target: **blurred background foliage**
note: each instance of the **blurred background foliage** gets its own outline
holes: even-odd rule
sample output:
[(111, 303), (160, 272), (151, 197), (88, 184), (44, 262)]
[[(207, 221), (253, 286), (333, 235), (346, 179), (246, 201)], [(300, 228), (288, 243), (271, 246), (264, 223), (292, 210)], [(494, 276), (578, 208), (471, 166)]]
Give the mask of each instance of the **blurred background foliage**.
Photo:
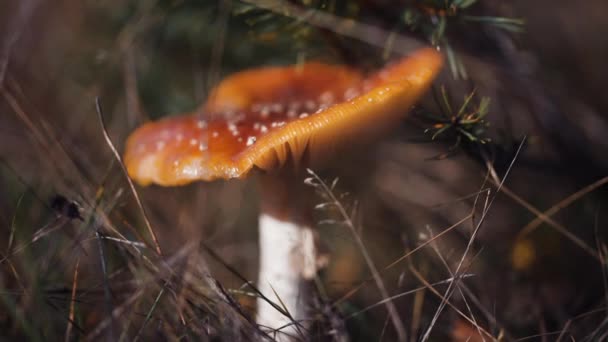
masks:
[[(211, 89), (224, 76), (243, 69), (318, 60), (371, 70), (423, 44), (434, 45), (447, 56), (447, 67), (431, 92), (413, 109), (410, 118), (378, 144), (347, 157), (320, 175), (330, 183), (340, 177), (336, 190), (349, 210), (387, 285), (413, 342), (430, 333), (430, 340), (603, 340), (607, 333), (605, 188), (608, 165), (606, 139), (608, 104), (603, 83), (608, 76), (605, 14), (608, 10), (605, 0), (578, 3), (565, 1), (403, 0), (359, 0), (227, 1), (161, 0), (121, 1), (30, 0), (0, 2), (0, 335), (9, 340), (253, 340), (259, 333), (251, 319), (255, 301), (244, 280), (257, 280), (257, 187), (252, 181), (217, 182), (174, 188), (137, 188), (164, 255), (159, 257), (147, 223), (106, 140), (94, 106), (98, 96), (110, 138), (120, 152), (130, 131), (147, 120), (196, 111)], [(351, 235), (341, 225), (318, 225), (322, 243), (331, 260), (317, 283), (318, 296), (312, 340), (394, 341), (395, 336), (380, 297)], [(464, 263), (446, 307), (439, 312), (448, 283), (461, 259)], [(332, 218), (335, 213), (320, 211), (318, 220)]]

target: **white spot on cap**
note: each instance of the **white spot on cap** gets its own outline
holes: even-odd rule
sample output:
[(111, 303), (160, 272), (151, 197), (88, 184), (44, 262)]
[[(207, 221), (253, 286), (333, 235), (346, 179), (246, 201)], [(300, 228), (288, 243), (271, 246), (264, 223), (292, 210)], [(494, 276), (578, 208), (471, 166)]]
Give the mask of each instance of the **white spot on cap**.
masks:
[(198, 120), (196, 124), (197, 128), (202, 129), (206, 128), (207, 126), (207, 122), (204, 120)]
[(270, 106), (272, 112), (279, 113), (283, 112), (283, 105), (279, 103), (275, 103)]
[(299, 115), (300, 120), (301, 119), (308, 117), (309, 115), (309, 114), (305, 112)]
[(200, 177), (201, 173), (201, 168), (196, 165), (189, 164), (185, 166), (181, 169), (181, 173), (185, 176), (191, 179)]
[(307, 100), (305, 103), (305, 108), (309, 111), (313, 111), (315, 110), (317, 106), (315, 102), (311, 100)]
[(246, 143), (247, 146), (250, 146), (256, 142), (256, 137), (254, 136), (249, 136)]
[(332, 92), (328, 91), (322, 93), (319, 98), (319, 101), (326, 104), (330, 104), (334, 102), (334, 95)]
[(294, 109), (289, 109), (287, 113), (287, 117), (290, 118), (295, 118), (297, 115), (297, 111)]
[(190, 145), (194, 146), (195, 145), (198, 143), (197, 139), (192, 138), (190, 141)]
[(269, 106), (263, 106), (260, 112), (260, 116), (263, 118), (267, 118), (270, 114), (270, 110)]
[(166, 143), (163, 141), (158, 141), (156, 144), (156, 146), (157, 150), (161, 150), (165, 147)]
[(229, 118), (233, 118), (236, 114), (236, 111), (233, 109), (231, 108), (227, 110), (224, 113), (225, 117)]
[(298, 111), (299, 112), (301, 106), (302, 106), (301, 102), (297, 101), (293, 101), (288, 104), (288, 117), (290, 112), (295, 112), (294, 117), (296, 116)]
[(229, 122), (227, 128), (228, 126), (228, 129), (234, 137), (239, 135), (239, 133), (237, 125), (232, 122)]
[(359, 91), (355, 88), (350, 88), (345, 91), (344, 96), (345, 100), (350, 100), (358, 96), (359, 95)]

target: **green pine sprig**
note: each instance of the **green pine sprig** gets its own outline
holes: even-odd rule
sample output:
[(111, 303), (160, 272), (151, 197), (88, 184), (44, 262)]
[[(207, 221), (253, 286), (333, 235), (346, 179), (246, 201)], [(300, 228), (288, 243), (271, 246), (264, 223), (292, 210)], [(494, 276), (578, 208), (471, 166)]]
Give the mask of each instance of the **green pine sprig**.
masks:
[(440, 94), (436, 94), (436, 99), (440, 109), (439, 114), (440, 115), (425, 113), (423, 119), (427, 122), (429, 127), (424, 130), (425, 134), (430, 134), (432, 140), (437, 140), (441, 139), (454, 141), (449, 151), (453, 151), (464, 142), (483, 144), (489, 143), (492, 140), (485, 136), (485, 133), (489, 124), (486, 117), (489, 112), (491, 102), (489, 97), (482, 97), (478, 100), (475, 90), (465, 96), (459, 107), (455, 107), (446, 90), (445, 87), (441, 87)]

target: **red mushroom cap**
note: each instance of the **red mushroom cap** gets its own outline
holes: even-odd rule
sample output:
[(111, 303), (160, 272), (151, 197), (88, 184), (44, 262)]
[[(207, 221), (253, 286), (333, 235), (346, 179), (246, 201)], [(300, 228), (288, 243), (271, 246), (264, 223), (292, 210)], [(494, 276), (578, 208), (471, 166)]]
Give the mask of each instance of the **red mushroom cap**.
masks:
[(316, 166), (347, 146), (356, 143), (363, 143), (375, 138), (401, 118), (429, 87), (443, 65), (443, 57), (428, 47), (365, 78), (356, 71), (345, 67), (311, 63), (289, 67), (271, 67), (241, 72), (227, 78), (218, 85), (203, 108), (208, 117), (207, 121), (198, 115), (174, 117), (146, 124), (135, 131), (128, 139), (124, 161), (131, 177), (141, 184), (179, 185), (198, 180), (230, 179), (244, 177), (254, 166), (267, 171), (278, 168), (289, 162), (296, 166), (303, 165)]

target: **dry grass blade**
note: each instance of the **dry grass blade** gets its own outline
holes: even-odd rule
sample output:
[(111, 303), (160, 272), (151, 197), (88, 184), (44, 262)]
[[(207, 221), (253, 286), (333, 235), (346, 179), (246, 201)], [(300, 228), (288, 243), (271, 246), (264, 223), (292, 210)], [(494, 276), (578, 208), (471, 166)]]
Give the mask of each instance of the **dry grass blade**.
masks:
[(517, 342), (533, 340), (534, 341), (538, 341), (540, 337), (541, 341), (546, 341), (546, 337), (550, 336), (554, 336), (562, 333), (559, 331), (555, 331), (553, 332), (547, 332), (545, 333), (532, 335), (528, 336), (515, 340)]
[[(539, 210), (528, 202), (515, 193), (506, 186), (502, 186), (502, 192), (531, 212), (537, 216), (537, 218), (546, 223), (573, 242), (587, 253), (602, 263), (601, 257), (588, 245), (581, 239), (572, 233), (571, 233), (569, 229), (556, 221), (552, 218)], [(522, 238), (529, 233), (524, 234), (523, 229), (519, 234), (518, 238)], [(499, 184), (493, 183), (497, 186)]]
[(143, 216), (148, 231), (152, 238), (156, 252), (159, 256), (163, 255), (158, 239), (153, 229), (149, 220), (142, 202), (136, 189), (130, 177), (129, 176), (125, 166), (119, 153), (112, 142), (107, 131), (103, 117), (100, 99), (96, 98), (95, 102), (98, 119), (100, 123), (105, 140), (119, 164), (123, 173), (126, 178), (129, 185), (131, 191), (136, 201), (137, 205)]
[(314, 171), (307, 169), (307, 172), (314, 178), (321, 189), (337, 209), (342, 219), (345, 226), (349, 228), (358, 247), (364, 258), (366, 265), (370, 270), (383, 299), (386, 300), (385, 305), (398, 336), (399, 340), (405, 342), (407, 339), (407, 334), (403, 323), (393, 302), (389, 299), (390, 297), (382, 279), (367, 249), (350, 216), (342, 204), (334, 194), (332, 190)]
[(106, 337), (108, 341), (112, 341), (114, 338), (114, 321), (112, 313), (113, 312), (112, 297), (109, 282), (107, 266), (106, 261), (106, 255), (102, 240), (101, 235), (99, 231), (99, 227), (97, 225), (95, 232), (97, 239), (97, 243), (100, 261), (101, 268), (103, 277), (104, 291), (104, 299), (105, 307), (108, 317), (112, 317), (111, 318), (108, 331)]
[[(153, 276), (152, 279), (149, 279), (141, 284), (134, 293), (129, 296), (124, 302), (114, 308), (109, 316), (100, 321), (94, 329), (86, 336), (86, 340), (92, 341), (96, 341), (101, 333), (111, 324), (112, 320), (116, 320), (131, 308), (135, 302), (141, 298), (151, 285), (158, 284), (159, 281), (168, 277), (168, 275), (173, 275), (173, 268), (175, 264), (186, 258), (196, 246), (193, 242), (184, 246), (180, 251), (161, 263), (159, 263), (161, 267), (142, 256), (146, 263), (142, 264), (148, 266)], [(165, 287), (167, 284), (165, 281), (164, 283)]]
[(33, 234), (32, 238), (29, 243), (30, 244), (31, 244), (59, 229), (63, 228), (64, 226), (68, 221), (62, 218), (63, 217), (58, 217), (54, 219), (54, 220), (43, 227), (39, 229)]
[(564, 338), (565, 335), (569, 328), (572, 323), (572, 320), (568, 320), (562, 329), (560, 334), (556, 340), (556, 342), (561, 342), (562, 338)]
[(288, 314), (286, 316), (292, 321), (276, 329), (275, 333), (280, 331), (291, 326), (295, 326), (301, 338), (305, 338), (302, 330), (301, 329), (301, 324), (294, 319), (292, 314), (289, 311), (283, 300), (281, 298), (272, 285), (270, 285), (270, 287), (275, 297), (279, 302), (280, 307)]
[(8, 255), (12, 254), (11, 253), (12, 247), (13, 246), (14, 238), (16, 230), (16, 222), (17, 214), (18, 210), (21, 206), (22, 201), (26, 193), (22, 193), (19, 198), (16, 205), (15, 213), (12, 215), (11, 222), (10, 232), (8, 242), (6, 253)]
[(104, 318), (95, 328), (94, 330), (89, 333), (86, 337), (86, 341), (97, 341), (100, 334), (110, 325), (112, 321), (123, 315), (127, 309), (131, 307), (135, 302), (144, 292), (146, 288), (141, 288), (130, 296), (125, 302), (113, 309), (109, 317)]
[(559, 202), (544, 212), (537, 214), (537, 217), (522, 228), (519, 234), (520, 237), (523, 237), (529, 234), (539, 227), (542, 223), (547, 221), (549, 218), (557, 213), (561, 210), (567, 207), (587, 194), (607, 184), (608, 184), (608, 175), (586, 186), (570, 195)]
[(0, 256), (1, 260), (6, 260), (7, 263), (14, 278), (18, 285), (25, 294), (26, 290), (26, 289), (20, 275), (15, 267), (15, 266), (11, 261), (9, 257), (5, 256), (1, 253), (0, 252)]
[(426, 297), (426, 291), (423, 290), (416, 292), (414, 299), (412, 311), (412, 316), (410, 330), (411, 336), (410, 341), (413, 342), (417, 341), (418, 332), (421, 326), (421, 322), (423, 315), (424, 304)]
[[(276, 310), (287, 317), (293, 320), (293, 319), (288, 312), (265, 296), (248, 280), (233, 267), (224, 260), (211, 248), (205, 244), (201, 243), (202, 248), (212, 257), (217, 261), (224, 267), (232, 274), (249, 287), (256, 295), (260, 297), (272, 306)], [(251, 324), (256, 327), (256, 330), (264, 337), (270, 340), (273, 340), (272, 337), (262, 330), (246, 315), (240, 309), (240, 307), (236, 306), (238, 312)], [(232, 297), (225, 293), (226, 297), (228, 301), (232, 301)], [(224, 291), (223, 287), (219, 286), (220, 291)], [(219, 285), (221, 284), (215, 282)]]
[[(386, 272), (388, 270), (409, 257), (418, 251), (427, 246), (434, 241), (444, 235), (456, 228), (471, 218), (471, 215), (469, 214), (459, 221), (423, 243), (410, 251), (409, 251), (382, 269), (380, 273)], [(359, 291), (363, 286), (369, 282), (374, 280), (372, 276), (352, 288), (345, 294), (340, 298), (335, 301), (333, 305), (338, 305), (342, 303)]]
[[(381, 305), (385, 305), (388, 301), (392, 301), (412, 294), (415, 294), (426, 289), (428, 286), (422, 286), (398, 294), (382, 300), (368, 306), (351, 314), (344, 319), (347, 320), (351, 319), (363, 313), (368, 311)], [(429, 284), (429, 286), (435, 287), (435, 286), (447, 284), (455, 280), (453, 278), (449, 278), (444, 280)], [(460, 278), (462, 279), (471, 277), (475, 276), (472, 274), (465, 274)]]
[[(516, 161), (527, 138), (523, 138), (519, 146), (496, 191), (496, 192), (492, 198), (487, 197), (480, 219), (475, 228), (469, 240), (454, 272), (455, 275), (458, 276), (470, 249), (471, 249), (474, 241), (497, 195), (501, 190), (502, 186), (506, 180)], [(448, 288), (445, 292), (444, 299), (438, 308), (428, 328), (423, 336), (422, 341), (428, 340), (433, 327), (442, 311), (448, 298), (450, 297), (453, 286), (458, 282), (453, 282), (449, 284)]]
[(47, 235), (51, 232), (57, 229), (62, 227), (66, 222), (60, 218), (54, 218), (52, 221), (46, 224), (35, 232), (30, 240), (26, 242), (11, 248), (10, 254), (5, 255), (7, 256), (0, 257), (0, 264), (4, 264), (3, 263), (11, 260), (9, 259), (25, 251), (29, 247), (34, 244), (43, 237)]
[(152, 314), (156, 308), (161, 298), (165, 291), (165, 287), (163, 287), (159, 292), (156, 298), (155, 299), (153, 304), (147, 314), (137, 334), (134, 339), (134, 341), (138, 341), (146, 326), (152, 316)]
[(393, 267), (402, 261), (406, 259), (421, 249), (431, 244), (439, 238), (458, 227), (472, 217), (472, 214), (469, 214), (451, 226), (445, 229), (438, 234), (435, 235), (430, 239), (426, 241), (397, 259), (390, 264), (386, 266), (383, 270), (387, 270)]
[[(78, 164), (67, 151), (61, 142), (56, 131), (52, 127), (43, 117), (37, 116), (35, 122), (25, 107), (28, 107), (28, 98), (18, 82), (11, 75), (7, 75), (5, 87), (0, 88), (0, 91), (18, 119), (26, 126), (35, 144), (36, 151), (40, 156), (40, 161), (44, 163), (49, 173), (52, 173), (54, 179), (64, 183), (64, 187), (70, 189), (72, 184), (77, 184), (81, 185), (79, 195), (87, 199), (90, 195), (91, 183), (83, 173), (73, 171), (79, 169)], [(73, 179), (68, 180), (65, 175), (69, 175)]]
[[(483, 335), (480, 330), (476, 319), (474, 315), (468, 302), (467, 298), (463, 292), (461, 286), (458, 285), (457, 288), (462, 299), (473, 322), (475, 327), (476, 327), (479, 334), (485, 342), (485, 338), (483, 338)], [(439, 259), (449, 274), (452, 278), (450, 279), (455, 279), (455, 276), (450, 267), (448, 263), (441, 253), (441, 252), (437, 245), (433, 242), (432, 247)], [(431, 237), (435, 235), (434, 234), (429, 226), (427, 229)], [(473, 211), (475, 210), (475, 206), (473, 206)], [(484, 182), (485, 184), (485, 179)]]
[[(491, 339), (491, 340), (496, 341), (496, 338), (487, 331), (482, 327), (478, 325), (469, 317), (463, 312), (450, 302), (449, 299), (444, 296), (439, 292), (429, 283), (427, 281), (418, 270), (415, 269), (411, 263), (409, 265), (410, 270), (419, 281), (428, 289), (435, 295), (442, 300), (445, 304), (451, 308), (459, 315), (468, 322), (474, 326), (485, 335)], [(448, 284), (451, 285), (460, 279), (455, 279)]]
[(73, 328), (73, 324), (75, 316), (74, 312), (75, 310), (75, 300), (78, 284), (78, 275), (80, 262), (80, 258), (78, 258), (75, 265), (72, 285), (71, 296), (69, 311), (68, 321), (64, 341), (69, 342), (70, 341), (71, 333)]

